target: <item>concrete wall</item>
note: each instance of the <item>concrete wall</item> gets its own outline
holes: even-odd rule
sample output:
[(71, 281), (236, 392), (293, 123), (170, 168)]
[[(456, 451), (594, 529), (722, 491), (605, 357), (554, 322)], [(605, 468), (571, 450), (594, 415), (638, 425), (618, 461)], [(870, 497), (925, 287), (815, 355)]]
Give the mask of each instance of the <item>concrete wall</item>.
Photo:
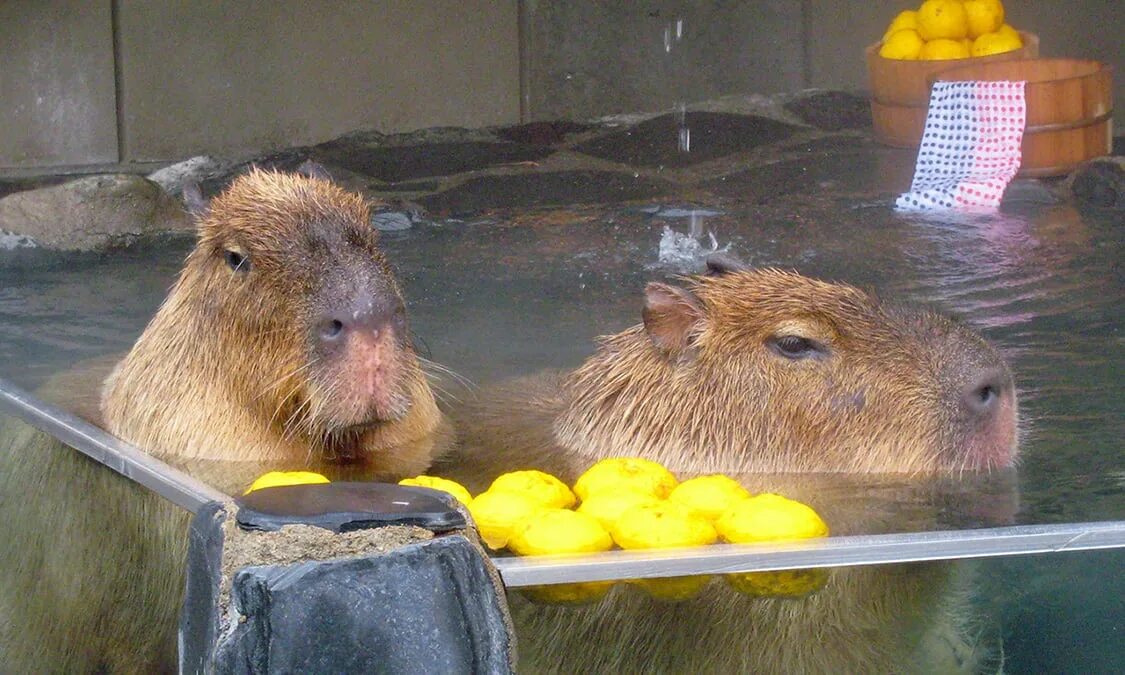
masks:
[[(204, 152), (232, 154), (325, 140), (358, 128), (394, 132), (439, 125), (482, 126), (534, 119), (585, 118), (611, 113), (666, 110), (678, 102), (815, 87), (859, 89), (867, 85), (861, 49), (878, 38), (891, 16), (917, 0), (764, 0), (758, 3), (723, 0), (608, 2), (601, 0), (343, 0), (308, 2), (300, 0), (0, 0), (0, 168), (169, 161)], [(1010, 23), (1039, 33), (1043, 55), (1097, 58), (1115, 66), (1118, 133), (1125, 127), (1125, 11), (1120, 0), (1010, 0)]]
[(0, 166), (85, 164), (117, 161), (117, 152), (113, 44), (110, 0), (0, 0)]
[[(879, 39), (893, 15), (902, 10), (916, 8), (921, 0), (770, 0), (761, 2), (681, 1), (654, 0), (642, 3), (608, 3), (595, 0), (526, 0), (524, 14), (526, 112), (530, 118), (587, 117), (630, 111), (666, 110), (679, 101), (701, 100), (727, 94), (766, 93), (810, 87), (864, 89), (868, 85), (862, 49)], [(1125, 126), (1125, 3), (1121, 0), (1011, 0), (1006, 3), (1010, 24), (1040, 35), (1042, 55), (1098, 59), (1110, 63), (1115, 69), (1116, 122), (1119, 133)], [(662, 31), (679, 17), (684, 21), (683, 38), (665, 53)]]
[(804, 80), (804, 59), (802, 41), (803, 10), (801, 2), (681, 2), (658, 0), (647, 2), (548, 1), (527, 0), (524, 13), (525, 67), (528, 76), (527, 107), (532, 118), (585, 117), (605, 114), (666, 109), (682, 101), (704, 100), (729, 94), (778, 92), (802, 88)]
[(299, 0), (156, 2), (149, 0), (122, 0), (119, 13), (124, 151), (129, 160), (167, 160), (198, 153), (239, 152), (325, 140), (355, 129), (402, 131), (439, 125), (481, 126), (519, 120), (518, 27), (516, 0), (445, 0), (438, 2), (310, 2)]

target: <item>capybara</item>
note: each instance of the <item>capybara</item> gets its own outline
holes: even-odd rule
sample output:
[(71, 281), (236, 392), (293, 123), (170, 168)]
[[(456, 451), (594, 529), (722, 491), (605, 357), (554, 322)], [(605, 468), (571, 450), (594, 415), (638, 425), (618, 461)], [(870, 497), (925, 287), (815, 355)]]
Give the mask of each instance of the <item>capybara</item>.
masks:
[[(257, 475), (270, 470), (310, 469), (336, 479), (394, 479), (422, 472), (453, 438), (449, 424), (439, 411), (409, 337), (401, 291), (379, 247), (364, 199), (327, 181), (302, 175), (254, 170), (237, 179), (198, 214), (198, 240), (170, 294), (132, 348), (105, 379), (99, 409), (71, 396), (83, 392), (83, 375), (59, 377), (43, 393), (65, 403), (128, 442), (230, 494), (239, 494)], [(24, 425), (14, 424), (0, 432), (0, 570), (0, 670), (7, 672), (155, 672), (174, 669), (188, 514), (135, 484)]]
[[(814, 506), (836, 534), (863, 534), (934, 527), (929, 500), (936, 479), (1010, 467), (1017, 449), (1017, 403), (1012, 377), (1002, 358), (982, 338), (932, 311), (891, 306), (856, 288), (775, 270), (751, 270), (728, 258), (712, 258), (708, 275), (689, 278), (684, 286), (650, 282), (644, 293), (643, 323), (601, 340), (595, 354), (572, 373), (527, 376), (486, 391), (454, 412), (460, 450), (440, 462), (433, 472), (463, 479), (472, 490), (484, 490), (491, 478), (512, 469), (539, 468), (571, 482), (595, 460), (636, 455), (661, 462), (683, 477), (718, 472), (738, 477), (752, 492), (775, 491)], [(582, 608), (534, 605), (517, 593), (509, 594), (518, 635), (521, 672), (596, 673), (682, 672), (763, 673), (937, 672), (971, 670), (983, 663), (967, 610), (965, 574), (958, 565), (934, 563), (833, 569), (823, 590), (802, 599), (742, 596), (716, 578), (697, 598), (674, 604), (654, 599), (628, 584), (619, 584), (606, 600)]]

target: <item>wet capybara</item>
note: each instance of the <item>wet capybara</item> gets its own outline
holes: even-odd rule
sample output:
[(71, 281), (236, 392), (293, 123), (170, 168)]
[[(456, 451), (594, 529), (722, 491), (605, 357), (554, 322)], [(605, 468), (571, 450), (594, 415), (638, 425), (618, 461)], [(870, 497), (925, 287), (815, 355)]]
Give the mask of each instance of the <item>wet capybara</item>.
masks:
[[(682, 286), (651, 282), (644, 291), (643, 324), (601, 339), (595, 354), (573, 372), (526, 377), (495, 387), (453, 412), (461, 444), (432, 471), (462, 479), (475, 491), (504, 471), (537, 467), (571, 482), (597, 459), (634, 455), (660, 461), (681, 476), (719, 472), (734, 476), (753, 492), (776, 491), (814, 506), (838, 535), (934, 528), (933, 486), (951, 474), (986, 473), (1012, 465), (1017, 447), (1017, 404), (1012, 378), (1003, 360), (983, 339), (934, 312), (891, 306), (856, 288), (774, 270), (750, 270), (729, 259), (715, 258), (708, 275), (691, 278)], [(520, 672), (719, 672), (969, 672), (984, 662), (967, 607), (967, 577), (960, 565), (930, 564), (833, 569), (823, 590), (802, 599), (749, 598), (714, 579), (699, 597), (679, 603), (660, 602), (628, 584), (619, 584), (605, 601), (582, 607), (545, 607), (510, 593), (519, 642)]]
[[(337, 479), (393, 479), (422, 472), (453, 436), (437, 406), (409, 339), (402, 295), (380, 249), (365, 200), (321, 179), (256, 170), (238, 178), (199, 215), (199, 238), (174, 287), (139, 339), (104, 382), (99, 411), (69, 395), (81, 390), (84, 375), (60, 377), (46, 387), (45, 396), (61, 393), (67, 403), (114, 434), (230, 494), (239, 494), (257, 475), (270, 470), (310, 469)], [(131, 482), (26, 426), (15, 424), (0, 432), (0, 540), (0, 672), (151, 672), (174, 669), (188, 514)]]

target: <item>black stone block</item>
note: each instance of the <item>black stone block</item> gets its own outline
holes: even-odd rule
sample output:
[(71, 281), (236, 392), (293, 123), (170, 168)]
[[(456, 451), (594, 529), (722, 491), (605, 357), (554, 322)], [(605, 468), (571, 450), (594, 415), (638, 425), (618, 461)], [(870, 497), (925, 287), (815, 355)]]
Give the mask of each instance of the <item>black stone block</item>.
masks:
[(249, 567), (235, 574), (232, 592), (233, 605), (243, 615), (238, 625), (219, 643), (215, 660), (217, 673), (510, 673), (510, 638), (503, 608), (481, 554), (463, 536), (453, 535), (403, 547), (385, 555), (352, 559), (306, 562), (288, 566)]
[(428, 212), (447, 215), (474, 214), (489, 209), (528, 208), (585, 204), (608, 204), (651, 199), (668, 192), (668, 185), (643, 176), (637, 177), (630, 173), (599, 171), (567, 171), (561, 172), (509, 175), (484, 176), (473, 179), (449, 190), (417, 200)]
[[(678, 114), (668, 114), (653, 118), (629, 128), (581, 143), (574, 149), (585, 154), (634, 166), (657, 167), (685, 167), (778, 142), (791, 136), (798, 127), (760, 116), (704, 112), (688, 112), (683, 118)], [(690, 131), (689, 151), (680, 150), (680, 130), (682, 126)]]
[(238, 523), (243, 529), (274, 531), (288, 524), (308, 524), (339, 532), (389, 525), (413, 525), (436, 532), (443, 532), (466, 527), (465, 517), (457, 510), (454, 498), (443, 492), (426, 488), (367, 482), (337, 482), (326, 484), (307, 484), (261, 489), (239, 497)]
[(392, 183), (457, 174), (504, 164), (538, 160), (550, 155), (554, 150), (548, 146), (516, 143), (477, 141), (434, 143), (403, 146), (369, 147), (344, 139), (313, 147), (313, 156), (332, 165)]

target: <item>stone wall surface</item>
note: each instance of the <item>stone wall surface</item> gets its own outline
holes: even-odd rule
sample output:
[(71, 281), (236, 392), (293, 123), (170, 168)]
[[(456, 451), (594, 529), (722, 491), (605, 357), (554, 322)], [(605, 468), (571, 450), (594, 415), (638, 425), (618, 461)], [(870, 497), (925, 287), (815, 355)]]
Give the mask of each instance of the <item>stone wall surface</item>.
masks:
[(114, 70), (110, 2), (106, 0), (4, 0), (0, 5), (0, 167), (27, 167), (112, 162), (117, 160)]
[[(297, 0), (181, 3), (168, 0), (6, 0), (0, 10), (0, 169), (173, 161), (202, 154), (233, 156), (321, 142), (358, 129), (395, 133), (438, 126), (480, 127), (541, 120), (583, 120), (611, 114), (675, 110), (680, 103), (817, 88), (858, 91), (868, 84), (861, 50), (877, 39), (892, 16), (918, 0), (873, 0), (865, 3), (822, 0), (735, 2), (724, 0), (613, 2), (586, 0), (359, 1), (344, 3), (310, 3)], [(1117, 129), (1125, 123), (1125, 50), (1120, 39), (1125, 19), (1120, 3), (1106, 0), (1012, 0), (1007, 3), (1010, 24), (1040, 35), (1042, 55), (1101, 59), (1116, 68)]]

